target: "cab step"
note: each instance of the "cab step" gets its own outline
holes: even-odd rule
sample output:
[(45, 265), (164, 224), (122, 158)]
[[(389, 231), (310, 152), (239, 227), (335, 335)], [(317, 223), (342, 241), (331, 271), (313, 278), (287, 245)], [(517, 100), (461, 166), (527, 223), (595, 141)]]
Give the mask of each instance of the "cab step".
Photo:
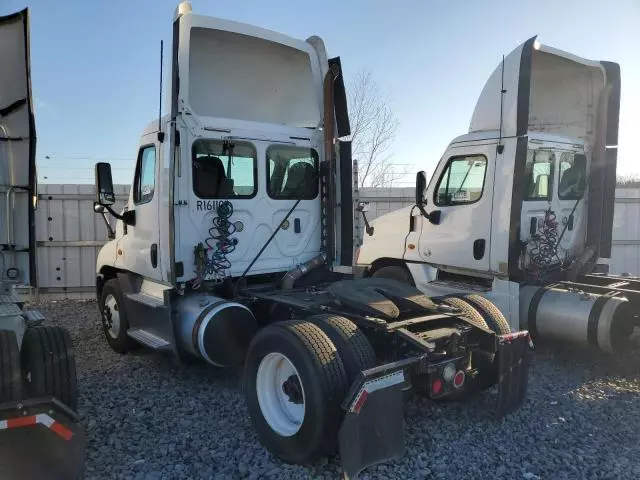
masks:
[(154, 334), (142, 329), (131, 329), (127, 331), (127, 335), (137, 341), (155, 350), (162, 350), (170, 347), (170, 343), (164, 339)]
[(127, 298), (132, 301), (143, 304), (149, 307), (156, 308), (161, 308), (165, 307), (164, 301), (156, 297), (143, 293), (131, 293), (127, 294)]

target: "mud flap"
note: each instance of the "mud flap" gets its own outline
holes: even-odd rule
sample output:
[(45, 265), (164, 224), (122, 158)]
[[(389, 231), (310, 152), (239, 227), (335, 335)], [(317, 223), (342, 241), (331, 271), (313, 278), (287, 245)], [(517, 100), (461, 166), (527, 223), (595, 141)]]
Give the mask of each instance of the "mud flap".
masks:
[(340, 429), (338, 438), (340, 455), (345, 479), (354, 479), (365, 467), (403, 456), (404, 447), (404, 434), (403, 391), (409, 384), (404, 369), (415, 362), (415, 358), (392, 363), (364, 371), (354, 382), (343, 404), (346, 414)]
[(528, 382), (528, 372), (533, 345), (528, 331), (521, 331), (515, 333), (498, 336), (498, 348), (496, 354), (496, 359), (498, 379), (498, 391), (497, 416), (506, 415), (518, 409), (525, 400)]
[(0, 405), (0, 473), (3, 480), (42, 478), (54, 480), (61, 479), (80, 479), (84, 477), (85, 437), (84, 432), (75, 413), (54, 398), (26, 400), (19, 404), (13, 403)]

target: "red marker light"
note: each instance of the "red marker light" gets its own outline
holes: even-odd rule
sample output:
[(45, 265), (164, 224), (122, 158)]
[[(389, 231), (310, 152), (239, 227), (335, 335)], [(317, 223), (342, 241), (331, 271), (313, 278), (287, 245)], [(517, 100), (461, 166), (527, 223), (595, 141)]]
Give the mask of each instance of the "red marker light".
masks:
[(432, 394), (434, 395), (438, 395), (441, 393), (443, 385), (442, 381), (438, 378), (437, 378), (433, 381), (432, 386)]
[(465, 375), (464, 371), (460, 370), (461, 371), (458, 371), (454, 377), (453, 382), (455, 388), (460, 388), (464, 383), (465, 379)]

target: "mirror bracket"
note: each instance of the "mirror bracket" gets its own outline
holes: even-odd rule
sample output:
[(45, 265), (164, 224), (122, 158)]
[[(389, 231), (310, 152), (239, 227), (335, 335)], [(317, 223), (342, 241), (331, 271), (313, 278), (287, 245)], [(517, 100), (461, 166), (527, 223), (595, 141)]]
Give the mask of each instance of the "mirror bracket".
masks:
[(370, 225), (366, 216), (366, 212), (369, 211), (369, 202), (358, 202), (355, 210), (361, 213), (365, 224), (365, 232), (370, 236), (372, 236), (374, 232), (374, 227)]
[(115, 239), (115, 232), (112, 227), (108, 220), (106, 212), (105, 207), (101, 205), (94, 201), (94, 212), (100, 214), (104, 222), (107, 229), (107, 235), (110, 240)]

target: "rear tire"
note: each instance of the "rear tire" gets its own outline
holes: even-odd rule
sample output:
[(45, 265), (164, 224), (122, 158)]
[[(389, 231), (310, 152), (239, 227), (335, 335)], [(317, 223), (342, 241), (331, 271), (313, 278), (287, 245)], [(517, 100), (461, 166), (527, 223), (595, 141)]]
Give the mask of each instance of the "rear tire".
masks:
[(25, 333), (22, 350), (23, 369), (28, 397), (41, 397), (52, 396), (73, 410), (77, 408), (78, 391), (75, 358), (70, 335), (67, 330), (59, 327), (48, 326), (28, 328)]
[(337, 435), (343, 416), (341, 405), (347, 390), (347, 380), (344, 366), (335, 346), (323, 331), (314, 324), (304, 321), (287, 321), (274, 323), (262, 329), (253, 340), (247, 356), (244, 377), (246, 401), (251, 419), (262, 445), (279, 458), (291, 463), (310, 463), (337, 451)]
[[(493, 372), (494, 355), (478, 352), (472, 352), (471, 357), (471, 366), (478, 369), (477, 389), (481, 390), (487, 388), (492, 382), (495, 376)], [(457, 297), (447, 297), (440, 302), (461, 310), (461, 315), (470, 320), (475, 325), (486, 330), (492, 330), (488, 325), (483, 315), (469, 300)], [(451, 395), (448, 399), (459, 400), (468, 396), (474, 393), (473, 391), (468, 391)]]
[(390, 266), (386, 266), (374, 271), (374, 272), (371, 276), (374, 278), (384, 278), (398, 281), (402, 283), (408, 284), (412, 286), (415, 286), (414, 282), (409, 271), (404, 267), (396, 265), (392, 265)]
[(15, 332), (11, 330), (0, 330), (0, 403), (17, 401), (23, 399), (22, 376), (20, 360), (20, 355)]
[(508, 322), (500, 310), (489, 300), (477, 294), (472, 294), (470, 295), (466, 295), (462, 298), (472, 305), (477, 310), (483, 315), (485, 321), (491, 330), (500, 335), (512, 333)]
[(375, 366), (376, 362), (376, 355), (370, 343), (365, 335), (355, 324), (345, 317), (327, 314), (319, 314), (306, 319), (320, 328), (334, 344), (342, 360), (346, 373), (348, 386), (350, 386), (361, 371), (369, 369)]
[(484, 329), (489, 330), (489, 328), (482, 314), (470, 302), (465, 299), (454, 297), (448, 297), (441, 300), (440, 302), (460, 310), (462, 315), (472, 323), (477, 326)]
[(110, 279), (104, 285), (99, 305), (101, 316), (103, 331), (110, 346), (115, 352), (123, 354), (139, 346), (134, 340), (127, 335), (129, 324), (124, 306), (124, 302), (121, 290), (117, 279)]

